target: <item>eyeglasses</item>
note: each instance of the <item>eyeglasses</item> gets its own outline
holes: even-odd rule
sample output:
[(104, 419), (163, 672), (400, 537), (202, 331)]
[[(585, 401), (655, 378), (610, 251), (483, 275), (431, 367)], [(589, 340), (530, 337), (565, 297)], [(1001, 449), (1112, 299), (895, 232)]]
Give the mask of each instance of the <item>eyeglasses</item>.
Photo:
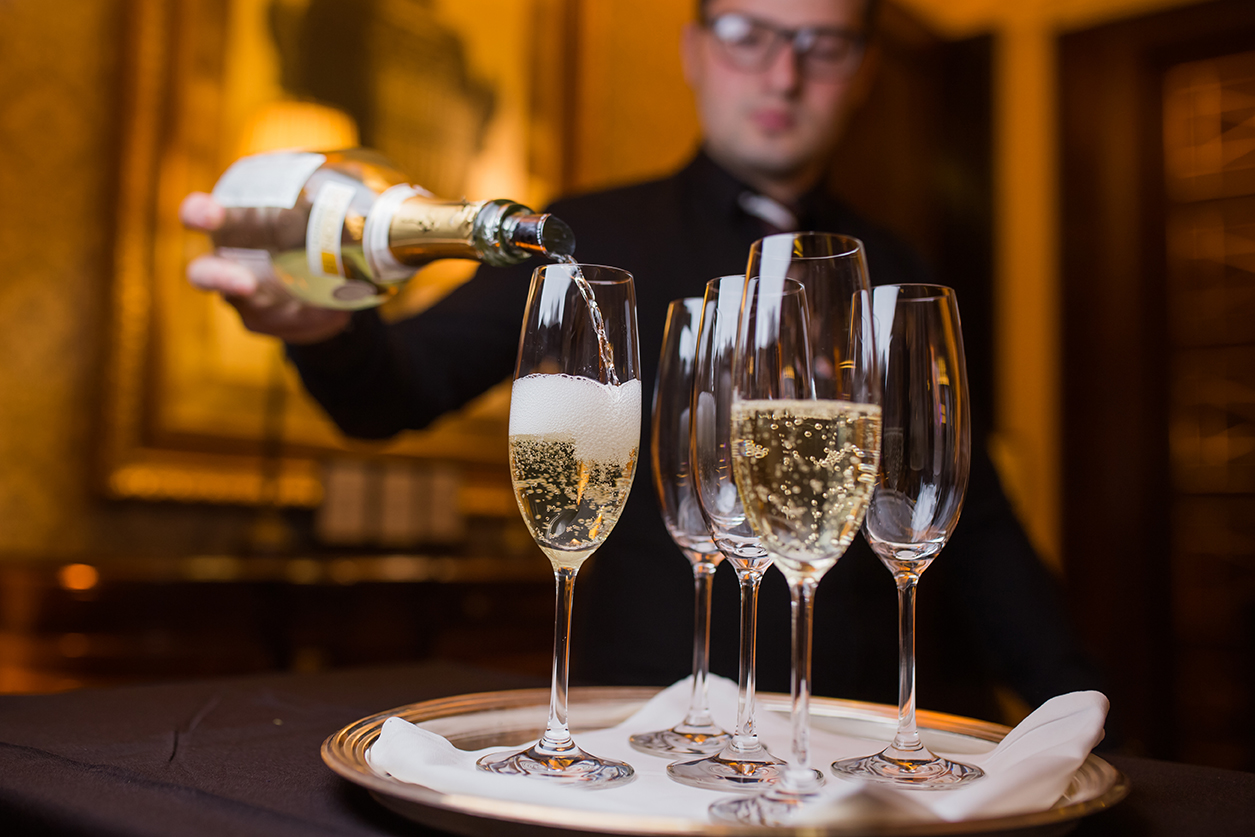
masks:
[(703, 23), (713, 35), (721, 53), (732, 66), (742, 70), (757, 72), (768, 69), (786, 43), (790, 45), (802, 75), (815, 80), (835, 80), (852, 75), (861, 62), (866, 40), (861, 33), (830, 27), (807, 27), (789, 29), (740, 13), (725, 13)]

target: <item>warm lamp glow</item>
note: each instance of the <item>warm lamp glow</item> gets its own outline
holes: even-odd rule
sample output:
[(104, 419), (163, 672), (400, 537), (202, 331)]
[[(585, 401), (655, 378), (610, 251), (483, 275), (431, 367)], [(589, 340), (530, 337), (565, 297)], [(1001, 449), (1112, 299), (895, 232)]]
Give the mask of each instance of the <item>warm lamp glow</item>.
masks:
[(281, 150), (325, 150), (354, 147), (359, 144), (358, 129), (353, 119), (341, 110), (313, 102), (285, 100), (267, 103), (247, 123), (241, 133), (238, 156)]
[(58, 582), (63, 589), (77, 591), (85, 591), (93, 588), (99, 583), (99, 573), (94, 566), (78, 563), (62, 566), (58, 572)]

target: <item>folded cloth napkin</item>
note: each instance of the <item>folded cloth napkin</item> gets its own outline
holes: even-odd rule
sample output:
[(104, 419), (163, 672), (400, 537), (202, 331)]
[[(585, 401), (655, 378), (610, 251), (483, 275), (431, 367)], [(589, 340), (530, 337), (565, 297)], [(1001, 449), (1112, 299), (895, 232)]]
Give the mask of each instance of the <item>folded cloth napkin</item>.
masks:
[[(812, 765), (829, 773), (819, 800), (802, 810), (798, 824), (831, 821), (957, 821), (1020, 814), (1049, 808), (1065, 792), (1072, 775), (1101, 738), (1108, 702), (1099, 692), (1076, 692), (1048, 700), (999, 743), (978, 753), (979, 743), (960, 754), (942, 752), (952, 758), (982, 767), (987, 775), (973, 783), (943, 792), (908, 789), (836, 778), (825, 769), (832, 760), (877, 752), (888, 742), (837, 734), (816, 723), (811, 736)], [(691, 687), (688, 677), (658, 694), (629, 719), (612, 728), (576, 734), (577, 743), (590, 754), (630, 762), (637, 772), (634, 782), (595, 792), (527, 777), (495, 775), (475, 769), (475, 762), (486, 753), (518, 748), (493, 747), (477, 751), (461, 751), (439, 735), (396, 717), (387, 719), (367, 756), (372, 768), (402, 781), (420, 784), (441, 793), (477, 796), (584, 811), (708, 822), (708, 805), (727, 794), (693, 788), (670, 781), (665, 771), (668, 760), (634, 751), (628, 743), (629, 734), (671, 727), (685, 714)], [(758, 712), (758, 732), (771, 751), (784, 758), (790, 753), (791, 729), (787, 715), (775, 712)], [(733, 727), (736, 710), (736, 683), (714, 676), (709, 680), (712, 716), (725, 730)]]

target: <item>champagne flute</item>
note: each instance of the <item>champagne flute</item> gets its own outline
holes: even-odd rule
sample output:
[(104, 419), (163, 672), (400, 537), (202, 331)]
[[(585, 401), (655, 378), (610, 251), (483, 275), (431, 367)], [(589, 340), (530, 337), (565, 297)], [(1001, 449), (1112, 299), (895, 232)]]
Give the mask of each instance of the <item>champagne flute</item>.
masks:
[(716, 278), (707, 283), (701, 315), (692, 396), (692, 456), (694, 481), (702, 517), (721, 553), (726, 556), (737, 575), (741, 593), (739, 690), (737, 720), (732, 738), (722, 750), (706, 758), (668, 765), (668, 775), (680, 783), (715, 790), (756, 790), (777, 779), (783, 761), (770, 753), (757, 737), (755, 723), (755, 672), (757, 600), (761, 578), (772, 562), (747, 522), (732, 473), (731, 402), (732, 356), (736, 341), (736, 330), (745, 282), (743, 275)]
[(883, 449), (880, 472), (863, 533), (878, 557), (892, 574), (898, 588), (900, 625), (900, 675), (898, 728), (892, 743), (877, 754), (833, 762), (832, 769), (838, 775), (928, 789), (946, 788), (981, 777), (983, 770), (933, 755), (922, 742), (915, 725), (916, 693), (914, 642), (915, 590), (920, 576), (940, 553), (958, 521), (968, 481), (970, 453), (970, 416), (962, 336), (956, 296), (951, 288), (929, 285), (880, 286), (871, 292), (878, 358), (883, 390)]
[[(780, 780), (763, 793), (721, 800), (710, 807), (717, 821), (756, 825), (784, 825), (818, 792), (823, 776), (810, 768), (809, 731), (810, 658), (814, 591), (823, 575), (841, 557), (862, 524), (875, 483), (880, 447), (880, 381), (877, 373), (866, 265), (860, 241), (824, 233), (785, 233), (762, 239), (751, 248), (747, 289), (741, 311), (733, 371), (732, 437), (734, 473), (748, 520), (789, 584), (792, 616), (792, 752)], [(803, 286), (804, 294), (786, 293), (790, 278)]]
[(664, 522), (671, 537), (692, 565), (695, 583), (692, 687), (689, 707), (683, 721), (669, 729), (632, 735), (629, 740), (633, 748), (656, 756), (677, 757), (717, 753), (731, 740), (729, 734), (714, 724), (709, 711), (708, 689), (711, 598), (714, 572), (723, 555), (717, 550), (703, 519), (691, 479), (690, 456), (690, 407), (698, 328), (702, 307), (702, 298), (688, 298), (672, 301), (668, 307), (658, 374), (655, 387), (651, 428), (653, 474)]
[(557, 263), (537, 268), (532, 277), (512, 389), (509, 428), (509, 461), (516, 499), (529, 531), (553, 566), (557, 587), (554, 654), (549, 719), (538, 743), (518, 753), (502, 752), (485, 755), (476, 765), (487, 772), (536, 776), (554, 782), (598, 789), (631, 781), (635, 771), (627, 763), (593, 756), (575, 745), (568, 726), (569, 639), (574, 581), (581, 564), (600, 546), (617, 522), (631, 487), (639, 443), (641, 400), (634, 287), (631, 274), (615, 268)]

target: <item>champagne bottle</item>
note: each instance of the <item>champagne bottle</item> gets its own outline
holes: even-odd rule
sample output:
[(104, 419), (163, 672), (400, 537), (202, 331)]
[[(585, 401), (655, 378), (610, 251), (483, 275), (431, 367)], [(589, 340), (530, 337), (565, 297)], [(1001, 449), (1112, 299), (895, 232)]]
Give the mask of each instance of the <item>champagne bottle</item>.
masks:
[(406, 181), (406, 176), (375, 151), (359, 148), (319, 153), (279, 152), (248, 156), (233, 163), (214, 186), (213, 196), (227, 210), (224, 224), (211, 235), (218, 255), (243, 263), (263, 281), (279, 281), (295, 297), (315, 306), (350, 310), (379, 305), (406, 283), (420, 267), (436, 259), (466, 258), (497, 266), (517, 263), (534, 254), (558, 257), (573, 254), (575, 243), (571, 229), (554, 215), (537, 213), (523, 205), (504, 199), (475, 202), (441, 200)]

